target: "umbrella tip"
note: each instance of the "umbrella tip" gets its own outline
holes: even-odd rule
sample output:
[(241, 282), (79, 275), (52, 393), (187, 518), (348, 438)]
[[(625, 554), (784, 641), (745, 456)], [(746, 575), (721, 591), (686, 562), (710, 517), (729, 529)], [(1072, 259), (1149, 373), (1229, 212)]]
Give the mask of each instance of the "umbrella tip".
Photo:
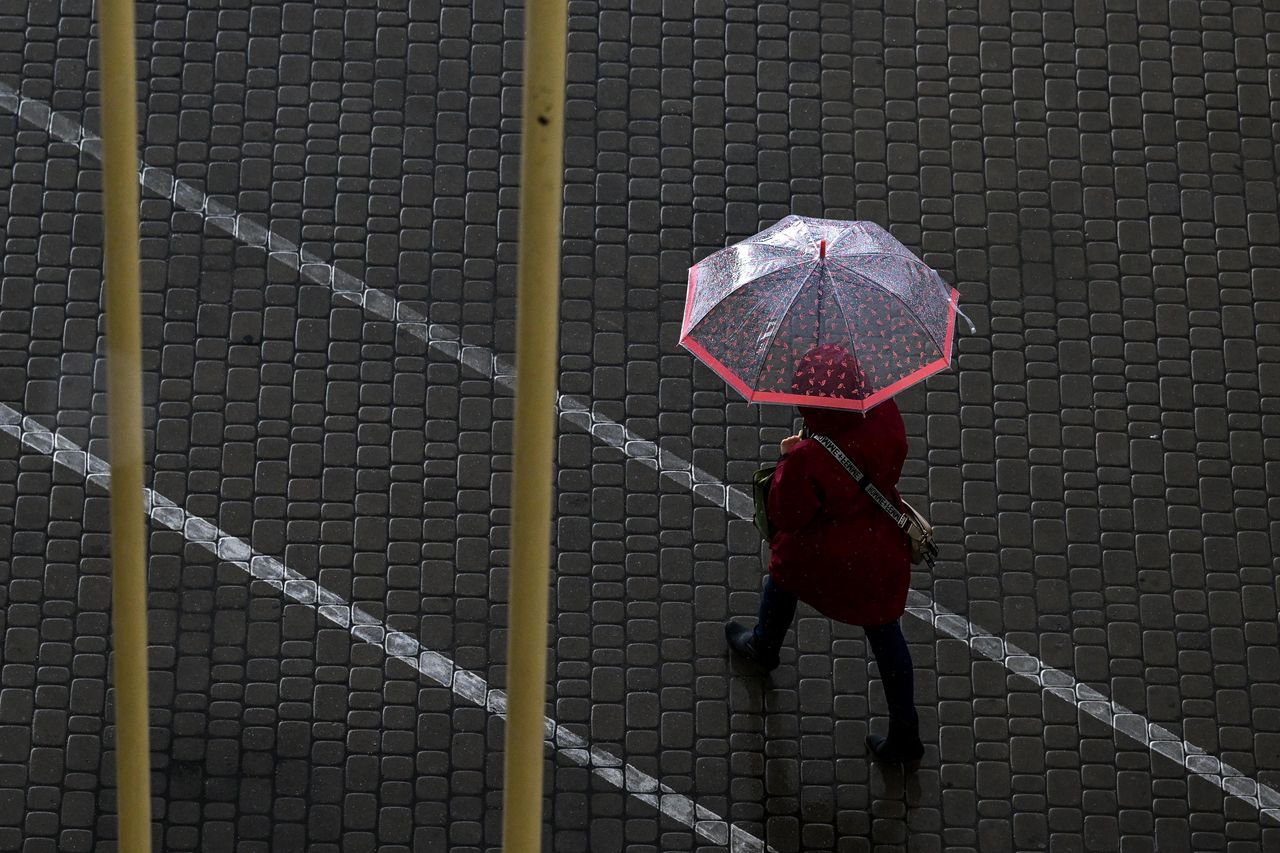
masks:
[(819, 249), (820, 251), (820, 259), (825, 259), (826, 253), (826, 245), (827, 241), (825, 239), (820, 241)]

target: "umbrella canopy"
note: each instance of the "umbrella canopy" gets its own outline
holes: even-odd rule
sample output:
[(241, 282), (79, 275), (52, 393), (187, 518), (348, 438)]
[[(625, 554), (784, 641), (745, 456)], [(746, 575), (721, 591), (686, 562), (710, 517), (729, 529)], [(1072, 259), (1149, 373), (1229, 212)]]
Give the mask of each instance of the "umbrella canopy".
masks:
[[(681, 343), (751, 402), (813, 406), (864, 411), (950, 365), (958, 293), (884, 229), (872, 223), (788, 216), (772, 227), (739, 244), (718, 251), (690, 269)], [(811, 382), (814, 350), (821, 354), (842, 353), (837, 360), (854, 366), (851, 382)]]

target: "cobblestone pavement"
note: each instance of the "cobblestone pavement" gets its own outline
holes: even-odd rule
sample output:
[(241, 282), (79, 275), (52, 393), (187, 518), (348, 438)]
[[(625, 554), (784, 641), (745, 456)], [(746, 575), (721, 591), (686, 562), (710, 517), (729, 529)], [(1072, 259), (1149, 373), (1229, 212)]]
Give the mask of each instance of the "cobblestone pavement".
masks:
[[(1280, 535), (1280, 148), (1280, 3), (1273, 0), (797, 0), (570, 1), (561, 392), (550, 717), (561, 727), (548, 765), (549, 851), (836, 850), (1268, 853), (1280, 847), (1280, 660), (1273, 539)], [(148, 450), (154, 461), (150, 579), (154, 777), (158, 834), (165, 851), (484, 851), (499, 842), (503, 668), (521, 14), (499, 2), (185, 0), (139, 4), (145, 175), (142, 213)], [(736, 671), (724, 657), (721, 621), (753, 613), (761, 577), (758, 540), (735, 493), (790, 427), (790, 412), (746, 407), (675, 345), (689, 264), (789, 214), (877, 220), (955, 283), (978, 331), (960, 336), (955, 367), (901, 398), (913, 451), (903, 491), (926, 500), (943, 542), (943, 561), (915, 577), (910, 638), (929, 752), (914, 779), (867, 766), (862, 738), (885, 705), (860, 633), (802, 610), (782, 667), (767, 684)], [(0, 630), (0, 852), (113, 850), (114, 736), (109, 723), (107, 505), (98, 457), (107, 457), (100, 307), (100, 163), (78, 129), (100, 127), (90, 0), (0, 0)], [(1107, 697), (1133, 715), (1095, 714)]]

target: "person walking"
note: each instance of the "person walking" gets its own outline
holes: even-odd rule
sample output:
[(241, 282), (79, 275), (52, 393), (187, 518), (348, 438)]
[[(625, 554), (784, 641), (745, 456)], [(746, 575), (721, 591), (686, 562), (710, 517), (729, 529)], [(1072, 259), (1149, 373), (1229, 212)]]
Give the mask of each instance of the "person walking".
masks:
[[(900, 624), (910, 581), (911, 545), (905, 534), (822, 444), (810, 437), (795, 434), (781, 441), (781, 457), (769, 489), (767, 512), (772, 531), (768, 572), (754, 629), (732, 621), (724, 626), (730, 650), (765, 674), (779, 666), (779, 652), (800, 600), (835, 620), (862, 627), (879, 668), (889, 709), (888, 735), (868, 735), (867, 743), (874, 760), (916, 768), (924, 752), (914, 700), (913, 664)], [(829, 437), (897, 508), (904, 506), (896, 488), (908, 449), (903, 420), (894, 400), (888, 399), (866, 412), (799, 406), (808, 432)], [(838, 345), (823, 345), (810, 350), (799, 363), (792, 386), (794, 393), (855, 399), (866, 396), (867, 381), (854, 355)]]
[(814, 437), (792, 436), (782, 442), (782, 459), (770, 478), (762, 468), (752, 480), (756, 524), (772, 541), (768, 576), (754, 629), (728, 622), (725, 632), (732, 650), (766, 672), (778, 666), (778, 653), (800, 600), (835, 620), (862, 626), (878, 662), (890, 710), (889, 733), (867, 738), (873, 756), (882, 761), (914, 765), (922, 756), (910, 653), (897, 621), (904, 611), (912, 562), (936, 560), (937, 549), (928, 520), (900, 499), (896, 487), (907, 451), (904, 425), (892, 396), (951, 366), (957, 318), (965, 318), (958, 291), (885, 229), (874, 222), (827, 219), (789, 215), (749, 238), (708, 255), (690, 268), (679, 343), (748, 401), (760, 405), (797, 405)]

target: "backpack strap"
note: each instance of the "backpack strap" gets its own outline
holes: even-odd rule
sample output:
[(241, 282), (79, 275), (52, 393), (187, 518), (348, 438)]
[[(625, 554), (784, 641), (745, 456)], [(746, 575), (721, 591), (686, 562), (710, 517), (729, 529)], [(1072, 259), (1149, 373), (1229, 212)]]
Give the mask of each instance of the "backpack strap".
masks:
[(893, 521), (900, 530), (906, 532), (913, 521), (910, 517), (896, 508), (845, 453), (827, 435), (815, 434), (811, 437), (826, 449), (846, 470), (866, 493)]

